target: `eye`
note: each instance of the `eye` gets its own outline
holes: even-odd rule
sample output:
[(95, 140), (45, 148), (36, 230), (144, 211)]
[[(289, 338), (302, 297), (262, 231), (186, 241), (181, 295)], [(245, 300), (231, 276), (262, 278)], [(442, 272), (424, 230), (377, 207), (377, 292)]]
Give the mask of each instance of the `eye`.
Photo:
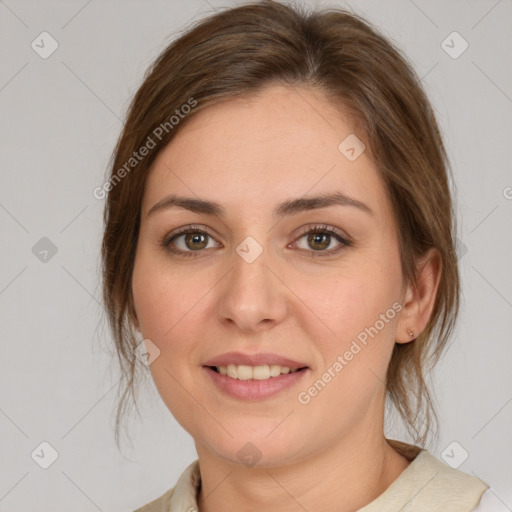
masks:
[[(344, 247), (352, 245), (351, 241), (340, 233), (334, 228), (324, 225), (320, 226), (307, 226), (294, 243), (304, 238), (306, 247), (299, 247), (311, 253), (310, 256), (314, 257), (319, 256), (329, 256), (337, 253), (343, 249)], [(325, 250), (330, 247), (332, 243), (338, 241), (338, 246), (333, 249)], [(314, 250), (308, 250), (308, 247)]]
[[(196, 226), (191, 225), (184, 228), (175, 233), (165, 237), (161, 242), (162, 246), (171, 252), (186, 256), (198, 256), (203, 249), (211, 248), (219, 245), (215, 242), (214, 243), (212, 236), (206, 231)], [(214, 244), (208, 245), (208, 239), (210, 239)]]

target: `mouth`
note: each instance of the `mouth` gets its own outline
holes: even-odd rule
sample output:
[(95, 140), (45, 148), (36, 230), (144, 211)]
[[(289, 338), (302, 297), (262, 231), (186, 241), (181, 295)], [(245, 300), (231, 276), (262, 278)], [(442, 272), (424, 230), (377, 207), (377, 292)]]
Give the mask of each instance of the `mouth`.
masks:
[(310, 372), (310, 368), (306, 366), (288, 366), (273, 364), (258, 364), (252, 365), (231, 363), (214, 365), (210, 364), (202, 366), (211, 381), (222, 393), (238, 400), (251, 401), (257, 401), (271, 398), (300, 385)]
[(278, 365), (259, 365), (255, 366), (230, 364), (225, 366), (221, 365), (217, 366), (206, 366), (209, 368), (219, 374), (235, 380), (266, 380), (276, 378), (284, 375), (303, 371), (307, 369), (307, 366), (301, 367), (290, 367)]

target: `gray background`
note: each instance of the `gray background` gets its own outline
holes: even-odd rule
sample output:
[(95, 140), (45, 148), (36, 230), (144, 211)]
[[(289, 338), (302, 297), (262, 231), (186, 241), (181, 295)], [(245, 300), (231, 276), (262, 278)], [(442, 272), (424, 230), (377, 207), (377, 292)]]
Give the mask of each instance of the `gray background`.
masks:
[[(0, 213), (2, 244), (0, 272), (1, 349), (0, 370), (0, 511), (131, 510), (159, 496), (173, 485), (183, 470), (196, 456), (192, 439), (173, 419), (149, 380), (141, 394), (142, 421), (132, 421), (133, 447), (125, 442), (120, 454), (113, 439), (113, 413), (120, 374), (111, 359), (112, 345), (102, 312), (98, 268), (104, 202), (93, 197), (92, 190), (101, 184), (129, 102), (150, 62), (189, 23), (237, 1), (38, 1), (0, 0), (1, 67), (0, 72), (0, 130), (1, 152)], [(497, 498), (512, 508), (512, 379), (511, 364), (512, 292), (511, 254), (512, 176), (510, 172), (512, 132), (512, 1), (390, 1), (310, 2), (313, 6), (347, 6), (368, 18), (405, 51), (420, 76), (435, 107), (447, 144), (457, 183), (457, 208), (460, 220), (460, 256), (464, 301), (456, 336), (434, 374), (441, 425), (440, 440), (429, 449), (441, 459), (446, 452), (459, 461), (468, 452), (468, 457), (458, 468), (490, 483)], [(58, 42), (58, 50), (44, 60), (30, 45), (45, 30)], [(42, 469), (30, 455), (45, 440), (59, 453), (49, 469)], [(457, 59), (447, 54), (441, 43), (456, 30), (470, 45)], [(56, 254), (40, 252), (49, 246), (48, 238), (57, 250)], [(460, 50), (460, 40), (449, 44)], [(400, 437), (398, 426), (390, 437)]]

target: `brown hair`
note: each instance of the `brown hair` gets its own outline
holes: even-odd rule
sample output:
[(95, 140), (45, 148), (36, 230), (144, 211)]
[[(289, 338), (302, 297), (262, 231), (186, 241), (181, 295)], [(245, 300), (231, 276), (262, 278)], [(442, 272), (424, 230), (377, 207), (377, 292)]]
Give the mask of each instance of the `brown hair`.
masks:
[[(104, 217), (105, 228), (102, 249), (103, 295), (125, 386), (118, 405), (116, 421), (116, 443), (119, 437), (119, 424), (131, 395), (136, 406), (137, 361), (134, 352), (137, 343), (133, 323), (135, 316), (131, 286), (144, 186), (152, 163), (159, 152), (195, 113), (215, 103), (243, 94), (255, 93), (264, 86), (276, 83), (320, 89), (354, 124), (358, 137), (364, 141), (387, 187), (398, 229), (403, 275), (408, 282), (416, 283), (416, 260), (430, 248), (436, 248), (441, 256), (441, 278), (434, 309), (427, 327), (414, 341), (404, 344), (395, 344), (387, 374), (387, 392), (392, 404), (397, 408), (415, 442), (424, 445), (433, 421), (437, 424), (432, 398), (425, 381), (426, 372), (437, 362), (453, 328), (459, 308), (459, 277), (453, 236), (455, 220), (450, 192), (448, 159), (433, 111), (419, 80), (401, 52), (366, 21), (352, 13), (339, 9), (310, 12), (269, 0), (265, 0), (224, 10), (197, 22), (164, 50), (147, 72), (130, 106), (125, 124), (112, 157)], [(182, 106), (196, 104), (193, 111), (175, 123), (168, 121), (174, 113), (189, 112)], [(151, 139), (154, 146), (144, 158), (130, 160)]]

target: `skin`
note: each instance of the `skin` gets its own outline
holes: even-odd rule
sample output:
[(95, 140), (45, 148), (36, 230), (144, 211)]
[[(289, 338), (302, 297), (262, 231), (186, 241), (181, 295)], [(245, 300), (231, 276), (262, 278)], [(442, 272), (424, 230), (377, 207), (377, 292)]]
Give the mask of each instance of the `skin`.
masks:
[[(439, 255), (433, 250), (419, 263), (419, 282), (415, 290), (402, 279), (398, 240), (389, 197), (367, 150), (351, 163), (337, 147), (354, 129), (318, 90), (271, 85), (256, 94), (217, 104), (195, 114), (156, 158), (144, 191), (141, 224), (132, 282), (137, 329), (161, 350), (149, 369), (165, 405), (195, 441), (203, 481), (198, 504), (201, 512), (243, 510), (294, 511), (299, 510), (354, 511), (378, 497), (407, 467), (409, 462), (386, 443), (383, 432), (385, 393), (384, 379), (394, 344), (410, 342), (409, 328), (417, 335), (427, 326), (439, 280)], [(201, 366), (209, 359), (232, 350), (248, 353), (273, 352), (305, 363), (309, 368), (298, 384), (270, 398), (251, 402), (230, 397), (219, 391)], [(403, 308), (307, 405), (298, 402), (297, 393), (307, 390), (349, 347), (359, 333), (376, 322), (397, 301)], [(368, 205), (372, 214), (350, 206), (334, 206), (292, 214), (277, 221), (271, 215), (275, 205), (290, 198), (340, 191)], [(159, 244), (163, 237), (192, 222), (212, 234), (195, 258), (174, 254)], [(318, 248), (300, 228), (325, 224), (352, 238), (353, 244), (330, 256), (309, 257)], [(149, 208), (171, 193), (215, 201), (227, 209), (224, 218), (174, 207), (148, 215)], [(261, 245), (263, 253), (250, 265), (234, 250), (249, 235)], [(257, 447), (262, 456), (253, 468), (245, 466), (236, 454), (248, 441)], [(187, 240), (184, 235), (173, 241), (176, 249), (191, 252), (202, 243)], [(341, 246), (334, 236), (323, 247), (324, 253)]]

